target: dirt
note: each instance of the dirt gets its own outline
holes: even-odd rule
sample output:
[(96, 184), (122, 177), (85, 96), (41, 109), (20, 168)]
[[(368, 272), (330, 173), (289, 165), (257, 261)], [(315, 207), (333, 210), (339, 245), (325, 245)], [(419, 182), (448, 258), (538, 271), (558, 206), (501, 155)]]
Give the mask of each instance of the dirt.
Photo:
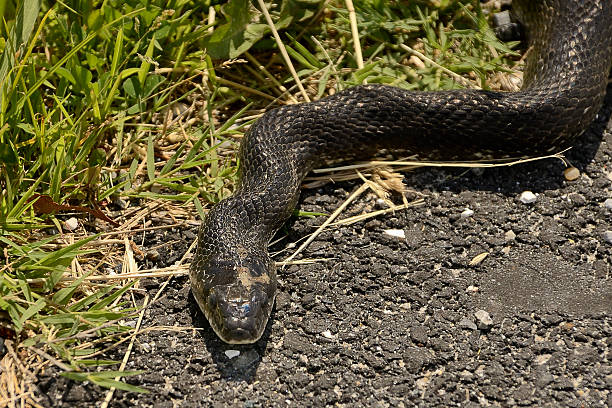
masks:
[[(324, 232), (303, 253), (302, 258), (331, 258), (312, 265), (291, 266), (279, 271), (280, 287), (276, 307), (262, 340), (251, 346), (230, 346), (217, 339), (197, 308), (185, 277), (172, 279), (160, 300), (148, 309), (142, 327), (172, 326), (196, 329), (150, 331), (138, 336), (127, 369), (145, 371), (127, 382), (145, 387), (150, 394), (115, 391), (110, 407), (286, 406), (475, 406), (599, 407), (612, 406), (612, 275), (612, 243), (606, 241), (604, 232), (612, 229), (612, 210), (603, 205), (611, 193), (612, 165), (612, 86), (605, 105), (580, 145), (566, 154), (582, 175), (574, 182), (565, 181), (561, 161), (549, 160), (480, 172), (458, 169), (424, 169), (405, 174), (407, 186), (426, 196), (424, 205)], [(99, 406), (107, 391), (91, 384), (73, 382), (60, 376), (51, 368), (41, 375), (37, 385), (43, 407)], [(303, 192), (299, 209), (331, 213), (359, 183), (345, 182)], [(195, 230), (149, 235), (148, 245), (176, 242), (161, 249), (159, 267), (173, 265), (195, 237)], [(280, 233), (288, 236), (273, 248), (278, 250), (312, 232), (324, 217), (293, 219)], [(373, 196), (366, 194), (347, 210), (347, 216), (379, 208)], [(159, 290), (163, 279), (141, 282), (152, 296)], [(528, 189), (537, 195), (536, 203), (523, 204), (518, 197)], [(404, 239), (385, 234), (386, 229), (404, 230)], [(476, 266), (471, 264), (477, 255), (487, 254)], [(230, 359), (226, 351), (238, 350), (240, 354)], [(460, 216), (467, 207), (475, 212), (470, 216)], [(126, 348), (120, 348), (114, 357), (121, 358)]]

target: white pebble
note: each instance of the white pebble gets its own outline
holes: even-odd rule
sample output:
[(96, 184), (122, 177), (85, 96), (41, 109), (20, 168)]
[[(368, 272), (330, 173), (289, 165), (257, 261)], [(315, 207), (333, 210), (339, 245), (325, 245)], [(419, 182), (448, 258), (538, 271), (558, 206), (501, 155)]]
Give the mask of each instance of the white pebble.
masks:
[(461, 218), (467, 218), (471, 217), (474, 213), (474, 211), (468, 208), (464, 208), (466, 209), (460, 214)]
[(336, 337), (328, 330), (327, 330), (321, 333), (325, 338), (332, 339)]
[(602, 233), (604, 239), (607, 243), (612, 244), (612, 231), (606, 231)]
[(225, 351), (225, 355), (230, 359), (232, 359), (240, 355), (240, 351), (238, 350), (231, 350), (231, 349)]
[(396, 229), (386, 229), (388, 230), (384, 230), (384, 233), (391, 236), (403, 239), (405, 238), (405, 234), (404, 230)]
[(490, 328), (493, 323), (493, 321), (488, 312), (487, 312), (483, 310), (479, 310), (473, 315), (476, 317), (477, 321), (477, 325), (479, 329), (485, 330), (489, 328)]
[(537, 200), (537, 196), (533, 193), (530, 191), (524, 191), (520, 196), (519, 200), (523, 203), (525, 204), (529, 204), (533, 203)]
[(64, 222), (64, 228), (69, 231), (73, 231), (77, 229), (79, 224), (77, 219), (73, 217), (70, 218)]
[(609, 198), (605, 200), (604, 205), (608, 210), (612, 210), (612, 198)]

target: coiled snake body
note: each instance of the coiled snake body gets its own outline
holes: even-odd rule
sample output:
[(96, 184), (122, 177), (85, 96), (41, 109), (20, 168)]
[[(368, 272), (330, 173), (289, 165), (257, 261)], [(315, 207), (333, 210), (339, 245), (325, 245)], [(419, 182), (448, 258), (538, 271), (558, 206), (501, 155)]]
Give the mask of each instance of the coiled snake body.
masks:
[(473, 90), (460, 90), (433, 92), (415, 92), (382, 85), (358, 86), (315, 102), (281, 107), (267, 113), (252, 126), (242, 141), (239, 154), (241, 166), (240, 183), (234, 195), (222, 201), (210, 210), (199, 231), (197, 249), (190, 273), (193, 294), (217, 335), (227, 343), (253, 343), (261, 337), (273, 306), (277, 287), (275, 266), (267, 251), (267, 244), (276, 231), (289, 217), (298, 200), (300, 184), (307, 173), (325, 160), (350, 155), (361, 155), (380, 148), (401, 147), (426, 158), (449, 160), (481, 158), (525, 157), (558, 151), (572, 145), (594, 118), (602, 104), (612, 60), (612, 0), (513, 0), (513, 9), (526, 31), (530, 48), (524, 73), (523, 86), (519, 92), (500, 92)]

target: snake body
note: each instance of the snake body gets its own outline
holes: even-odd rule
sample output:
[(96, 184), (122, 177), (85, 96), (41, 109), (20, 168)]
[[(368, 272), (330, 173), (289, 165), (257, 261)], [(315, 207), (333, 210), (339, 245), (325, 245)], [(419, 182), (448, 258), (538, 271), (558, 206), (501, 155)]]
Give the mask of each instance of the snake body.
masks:
[(229, 343), (253, 343), (261, 337), (273, 306), (277, 288), (275, 266), (267, 251), (268, 242), (292, 213), (298, 199), (301, 181), (311, 169), (329, 159), (364, 155), (382, 148), (403, 148), (426, 158), (441, 160), (458, 160), (533, 156), (558, 151), (572, 145), (594, 118), (602, 104), (612, 61), (612, 0), (513, 0), (513, 10), (527, 32), (529, 50), (521, 91), (501, 92), (478, 90), (459, 90), (432, 92), (418, 92), (380, 85), (357, 86), (315, 102), (286, 106), (267, 112), (249, 130), (242, 141), (239, 153), (241, 167), (238, 187), (234, 195), (220, 202), (210, 210), (199, 230), (197, 250), (190, 270), (191, 285), (194, 296), (213, 329), (222, 340)]

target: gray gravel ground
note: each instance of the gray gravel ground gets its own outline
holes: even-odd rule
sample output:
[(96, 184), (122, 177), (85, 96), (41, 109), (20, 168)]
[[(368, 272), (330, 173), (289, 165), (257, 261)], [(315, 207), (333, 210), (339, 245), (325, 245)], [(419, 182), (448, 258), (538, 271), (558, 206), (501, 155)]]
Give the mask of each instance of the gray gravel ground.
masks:
[[(407, 185), (426, 195), (425, 205), (322, 233), (302, 255), (308, 258), (334, 258), (326, 263), (289, 267), (280, 273), (281, 285), (276, 307), (263, 339), (254, 346), (235, 347), (223, 344), (215, 337), (194, 304), (186, 278), (173, 279), (160, 301), (149, 309), (143, 327), (160, 325), (195, 326), (199, 330), (150, 332), (138, 337), (128, 368), (146, 371), (128, 381), (151, 390), (149, 394), (116, 392), (110, 405), (171, 407), (222, 406), (252, 407), (265, 406), (476, 406), (599, 407), (612, 406), (612, 275), (612, 243), (606, 241), (605, 231), (612, 230), (612, 211), (603, 204), (611, 197), (612, 171), (612, 87), (606, 105), (584, 138), (585, 142), (567, 155), (583, 173), (579, 180), (567, 183), (562, 176), (563, 165), (553, 160), (482, 172), (427, 169), (406, 174)], [(40, 377), (38, 385), (45, 406), (99, 406), (106, 390), (60, 378), (52, 369)], [(342, 183), (302, 193), (301, 210), (332, 212), (358, 184)], [(323, 218), (294, 220), (286, 227), (289, 237), (277, 249), (308, 234)], [(193, 242), (195, 230), (151, 234), (148, 245), (183, 240), (187, 245)], [(348, 216), (377, 208), (375, 198), (366, 195), (348, 209)], [(186, 246), (168, 246), (161, 249), (164, 267), (181, 258)], [(518, 197), (527, 189), (538, 195), (534, 204), (523, 204)], [(152, 295), (159, 289), (160, 282), (151, 280), (142, 282)], [(403, 229), (406, 239), (388, 236), (384, 229)], [(471, 267), (470, 260), (484, 252), (490, 253), (480, 264)], [(459, 216), (467, 207), (475, 212), (470, 218)], [(227, 350), (239, 350), (240, 356), (229, 359)]]

